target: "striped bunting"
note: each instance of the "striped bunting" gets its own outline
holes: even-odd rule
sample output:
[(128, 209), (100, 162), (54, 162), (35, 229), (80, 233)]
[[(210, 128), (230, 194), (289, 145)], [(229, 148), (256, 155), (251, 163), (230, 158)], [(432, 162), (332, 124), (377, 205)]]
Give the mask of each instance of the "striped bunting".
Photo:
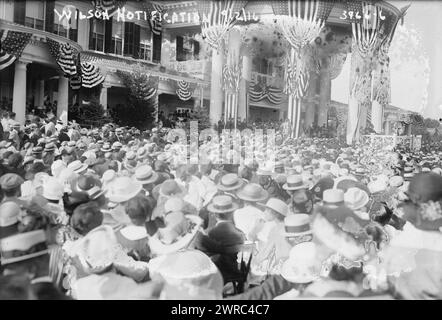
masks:
[(110, 15), (114, 14), (117, 10), (118, 8), (122, 8), (125, 5), (126, 1), (124, 0), (91, 0), (92, 5), (96, 11), (103, 12), (108, 11), (106, 12)]
[(254, 84), (249, 85), (249, 92), (250, 100), (253, 102), (258, 102), (264, 100), (266, 100), (272, 104), (277, 105), (281, 104), (284, 98), (283, 95), (283, 90), (278, 89), (270, 86), (261, 85), (258, 83)]
[(2, 70), (10, 65), (15, 62), (16, 59), (20, 57), (24, 50), (26, 46), (29, 42), (32, 35), (31, 33), (26, 33), (14, 31), (7, 31), (1, 30), (0, 39), (1, 39), (0, 58), (0, 70)]
[(148, 22), (150, 27), (153, 34), (157, 35), (161, 35), (162, 31), (162, 18), (166, 11), (164, 7), (156, 3), (155, 3), (148, 1), (143, 1), (143, 9), (150, 14), (150, 16)]
[(296, 97), (292, 95), (289, 95), (288, 106), (288, 119), (290, 123), (290, 136), (295, 139), (299, 137), (301, 129), (300, 127), (301, 113), (301, 99)]
[(379, 29), (380, 14), (381, 8), (375, 6), (370, 3), (366, 2), (362, 2), (362, 19), (352, 23), (352, 27), (353, 41), (357, 44), (357, 48), (361, 56), (365, 58), (373, 54), (377, 47), (379, 43), (378, 33)]
[(202, 31), (202, 35), (205, 40), (213, 49), (218, 50), (221, 42), (235, 22), (236, 18), (234, 12), (240, 12), (247, 2), (248, 1), (236, 0), (228, 0), (222, 1), (218, 0), (214, 1), (198, 1), (198, 9), (200, 17)]
[(69, 43), (62, 44), (47, 37), (46, 40), (51, 54), (60, 68), (64, 73), (67, 77), (75, 75), (77, 72), (77, 68), (75, 64), (74, 57), (75, 51)]
[(226, 124), (229, 120), (233, 119), (235, 127), (236, 128), (238, 104), (238, 95), (237, 93), (233, 93), (225, 92), (225, 113), (224, 111), (225, 122)]
[(81, 62), (81, 76), (82, 86), (87, 88), (91, 88), (96, 86), (102, 83), (105, 79), (105, 78), (100, 72), (98, 67), (91, 64), (87, 62)]
[(179, 81), (175, 81), (176, 89), (177, 96), (182, 100), (184, 101), (188, 101), (192, 96), (196, 88), (196, 84), (194, 84), (181, 80)]

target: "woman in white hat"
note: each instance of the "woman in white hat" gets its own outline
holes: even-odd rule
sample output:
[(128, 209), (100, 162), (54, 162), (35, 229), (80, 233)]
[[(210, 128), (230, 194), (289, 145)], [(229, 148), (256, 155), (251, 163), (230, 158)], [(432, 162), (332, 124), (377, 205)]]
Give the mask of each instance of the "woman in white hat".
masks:
[(290, 212), (295, 213), (305, 213), (310, 214), (313, 209), (313, 197), (309, 190), (310, 185), (305, 184), (301, 175), (291, 175), (287, 177), (287, 182), (283, 185), (283, 189), (289, 193), (291, 198), (288, 202)]
[(89, 232), (85, 237), (74, 242), (69, 243), (64, 246), (67, 254), (73, 261), (75, 270), (69, 278), (72, 295), (75, 299), (82, 300), (105, 300), (112, 299), (123, 300), (130, 299), (134, 300), (145, 299), (151, 299), (158, 295), (162, 286), (154, 282), (145, 282), (149, 273), (147, 263), (134, 260), (126, 254), (119, 244), (112, 228), (108, 226), (101, 226)]
[(364, 191), (358, 188), (349, 188), (344, 195), (344, 201), (347, 207), (348, 207), (354, 211), (354, 213), (364, 220), (369, 220), (370, 218), (366, 207), (369, 202), (369, 195)]

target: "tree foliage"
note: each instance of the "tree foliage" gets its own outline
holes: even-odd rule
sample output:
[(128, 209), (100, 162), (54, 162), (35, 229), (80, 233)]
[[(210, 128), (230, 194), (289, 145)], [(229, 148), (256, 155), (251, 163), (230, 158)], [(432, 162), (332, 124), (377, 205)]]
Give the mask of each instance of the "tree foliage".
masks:
[(117, 124), (124, 126), (133, 126), (142, 129), (148, 129), (154, 126), (157, 102), (157, 92), (152, 97), (152, 88), (158, 89), (158, 77), (153, 77), (142, 68), (139, 66), (130, 73), (118, 70), (117, 74), (129, 92), (126, 104), (117, 106), (115, 110), (114, 117)]

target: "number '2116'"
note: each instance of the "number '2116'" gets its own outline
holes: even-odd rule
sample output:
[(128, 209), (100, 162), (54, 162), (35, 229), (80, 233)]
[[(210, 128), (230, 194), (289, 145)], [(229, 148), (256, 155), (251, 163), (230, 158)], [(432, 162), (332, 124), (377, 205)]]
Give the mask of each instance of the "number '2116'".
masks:
[[(362, 17), (359, 11), (353, 12), (355, 11), (347, 11), (345, 9), (340, 17), (341, 20), (353, 19), (354, 18), (358, 20), (362, 19)], [(369, 19), (371, 19), (372, 14), (375, 18), (377, 14), (378, 13), (374, 12), (371, 14), (364, 14), (364, 18), (368, 20)], [(385, 20), (385, 16), (382, 15), (382, 10), (380, 10), (379, 13), (379, 17), (381, 20)]]

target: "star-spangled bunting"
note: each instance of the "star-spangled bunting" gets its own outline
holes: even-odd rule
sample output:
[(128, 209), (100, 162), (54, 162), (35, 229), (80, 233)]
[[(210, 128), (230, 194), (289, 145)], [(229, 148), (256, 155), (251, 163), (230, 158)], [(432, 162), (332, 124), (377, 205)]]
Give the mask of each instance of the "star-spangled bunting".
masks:
[(250, 84), (249, 91), (250, 100), (253, 102), (258, 102), (266, 99), (267, 100), (272, 104), (277, 105), (281, 104), (283, 100), (283, 90), (257, 83), (253, 84)]
[(143, 1), (143, 6), (144, 10), (150, 14), (150, 16), (148, 21), (152, 32), (156, 35), (161, 35), (162, 31), (162, 17), (165, 13), (166, 10), (163, 6), (156, 3)]
[(68, 43), (62, 44), (49, 38), (46, 38), (47, 43), (51, 54), (60, 68), (64, 73), (67, 77), (75, 75), (77, 73), (77, 69), (74, 58), (74, 55), (78, 54), (74, 48)]
[(10, 65), (15, 62), (15, 60), (21, 56), (26, 46), (29, 42), (32, 36), (32, 33), (26, 33), (14, 31), (6, 31), (6, 33), (2, 30), (0, 37), (1, 41), (0, 56), (0, 70), (4, 69)]
[(99, 69), (98, 67), (87, 62), (81, 62), (81, 76), (82, 86), (87, 88), (91, 88), (96, 86), (102, 83), (105, 79), (105, 77), (101, 74)]
[(189, 100), (192, 96), (194, 91), (196, 88), (196, 84), (187, 82), (183, 80), (179, 80), (181, 81), (175, 81), (176, 90), (177, 95), (181, 100), (185, 101)]
[(91, 0), (92, 5), (96, 11), (100, 11), (102, 12), (107, 11), (108, 14), (111, 15), (116, 12), (118, 8), (122, 8), (125, 5), (126, 1), (124, 0)]

